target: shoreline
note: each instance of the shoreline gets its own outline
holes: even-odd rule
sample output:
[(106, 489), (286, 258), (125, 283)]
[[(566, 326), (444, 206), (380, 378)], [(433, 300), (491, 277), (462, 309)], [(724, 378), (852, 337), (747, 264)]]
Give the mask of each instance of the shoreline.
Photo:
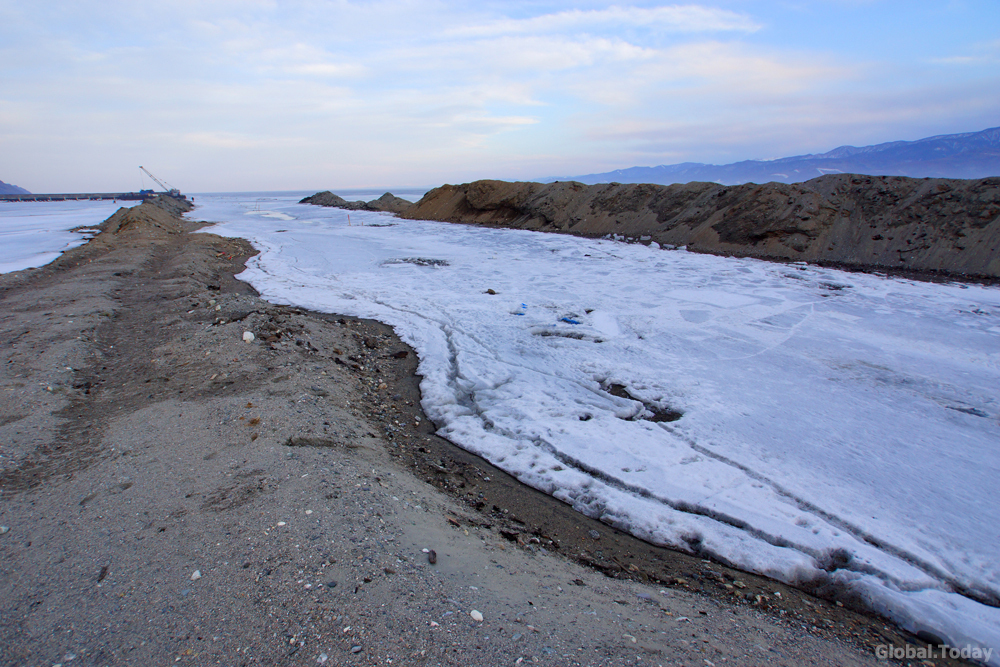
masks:
[[(109, 218), (101, 235), (46, 267), (0, 277), (4, 334), (12, 341), (4, 366), (3, 434), (28, 422), (51, 438), (24, 438), (0, 467), (0, 521), (11, 530), (0, 537), (7, 602), (2, 611), (7, 661), (34, 655), (72, 607), (135, 617), (135, 624), (110, 632), (104, 664), (132, 664), (121, 646), (148, 616), (188, 628), (229, 617), (229, 635), (247, 627), (279, 632), (251, 612), (263, 604), (287, 622), (304, 615), (314, 626), (276, 642), (262, 634), (253, 655), (276, 664), (315, 664), (321, 654), (339, 664), (369, 664), (376, 654), (414, 664), (492, 664), (515, 655), (552, 664), (637, 664), (728, 659), (728, 664), (802, 664), (876, 664), (875, 647), (916, 642), (876, 617), (860, 614), (769, 580), (650, 545), (586, 517), (436, 436), (420, 407), (415, 355), (383, 324), (266, 303), (234, 276), (254, 252), (247, 242), (191, 232), (203, 225), (146, 211)], [(216, 640), (178, 640), (173, 632), (134, 648), (134, 659), (224, 655)], [(420, 614), (430, 605), (479, 596), (482, 589), (494, 597), (458, 605), (467, 618), (472, 604), (487, 618), (457, 625), (447, 643), (434, 638), (452, 616)], [(187, 582), (171, 605), (194, 605), (180, 616), (144, 602), (157, 588), (136, 594), (146, 576), (166, 588), (179, 577)], [(405, 601), (389, 627), (373, 619), (364, 638), (343, 617), (362, 619), (403, 595)], [(194, 602), (193, 589), (216, 578), (223, 599)], [(282, 586), (269, 585), (270, 604), (257, 594), (282, 566), (290, 574)], [(412, 648), (397, 649), (392, 640), (412, 617)], [(17, 618), (32, 615), (38, 595), (49, 615), (25, 627)], [(583, 600), (601, 613), (592, 620), (566, 611)], [(67, 556), (93, 561), (89, 569), (62, 573)], [(330, 542), (312, 558), (299, 557), (301, 544)], [(100, 531), (116, 525), (123, 547), (107, 544)], [(135, 609), (115, 608), (109, 588), (134, 601)], [(765, 657), (751, 653), (759, 636), (772, 637)], [(225, 545), (212, 559), (195, 555), (216, 540)], [(634, 616), (646, 635), (615, 620), (615, 614)], [(437, 549), (440, 561), (431, 566), (417, 544)], [(331, 482), (334, 467), (358, 483)], [(318, 529), (304, 514), (330, 513)], [(296, 585), (302, 579), (318, 582), (323, 594)], [(290, 542), (270, 542), (285, 531), (299, 531)], [(44, 314), (35, 306), (41, 294), (53, 305)], [(528, 623), (521, 608), (547, 621)], [(319, 581), (336, 569), (338, 585)], [(405, 504), (403, 491), (422, 500)]]

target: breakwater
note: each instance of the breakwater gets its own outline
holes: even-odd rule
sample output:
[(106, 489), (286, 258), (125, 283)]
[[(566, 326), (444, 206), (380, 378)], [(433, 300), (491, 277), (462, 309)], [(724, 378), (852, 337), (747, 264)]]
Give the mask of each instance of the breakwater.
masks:
[[(47, 194), (8, 194), (0, 195), (0, 201), (11, 201), (15, 202), (34, 201), (44, 202), (59, 201), (111, 200), (136, 201), (151, 199), (162, 193), (155, 193), (151, 191), (142, 191), (138, 192), (112, 193), (69, 193)], [(185, 198), (181, 194), (179, 198)]]

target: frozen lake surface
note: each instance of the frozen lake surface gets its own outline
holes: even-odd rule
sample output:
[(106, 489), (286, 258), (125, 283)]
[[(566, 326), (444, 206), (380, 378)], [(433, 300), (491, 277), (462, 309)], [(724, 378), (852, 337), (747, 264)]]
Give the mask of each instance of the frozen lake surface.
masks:
[(972, 285), (932, 284), (803, 266), (710, 256), (566, 236), (397, 219), (379, 214), (346, 213), (274, 199), (253, 210), (235, 200), (202, 201), (193, 218), (228, 222), (211, 231), (250, 239), (261, 252), (241, 275), (270, 301), (375, 319), (391, 324), (419, 354), (424, 409), (447, 438), (584, 512), (656, 543), (675, 546), (793, 583), (824, 581), (854, 592), (913, 631), (928, 630), (957, 646), (998, 647), (1000, 638), (1000, 566), (996, 557), (1000, 527), (1000, 289)]
[[(249, 238), (261, 252), (241, 275), (271, 301), (388, 322), (419, 353), (423, 407), (443, 436), (586, 513), (651, 541), (706, 555), (795, 584), (826, 583), (856, 594), (912, 631), (928, 630), (955, 646), (1000, 647), (1000, 568), (996, 557), (1000, 531), (1000, 288), (923, 283), (809, 267), (732, 259), (558, 235), (395, 219), (381, 214), (345, 211), (295, 204), (293, 197), (198, 196), (194, 219), (224, 222), (206, 231)], [(1, 214), (5, 230), (37, 231), (38, 244), (22, 243), (26, 257), (59, 252), (40, 243), (80, 224), (97, 224), (115, 210), (53, 210), (57, 204), (28, 204), (31, 222)], [(5, 243), (0, 262), (18, 261)]]
[(0, 202), (0, 273), (44, 266), (58, 257), (62, 252), (85, 243), (96, 231), (69, 231), (76, 228), (98, 225), (120, 208), (129, 207), (140, 202), (130, 202), (88, 201), (41, 202)]

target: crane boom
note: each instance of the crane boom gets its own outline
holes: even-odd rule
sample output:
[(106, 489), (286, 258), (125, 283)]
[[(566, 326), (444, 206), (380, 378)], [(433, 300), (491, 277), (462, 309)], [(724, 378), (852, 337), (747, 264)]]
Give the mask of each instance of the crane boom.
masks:
[(146, 174), (169, 194), (179, 194), (179, 190), (173, 187), (166, 184), (158, 179), (150, 172), (142, 166), (140, 165), (140, 169)]

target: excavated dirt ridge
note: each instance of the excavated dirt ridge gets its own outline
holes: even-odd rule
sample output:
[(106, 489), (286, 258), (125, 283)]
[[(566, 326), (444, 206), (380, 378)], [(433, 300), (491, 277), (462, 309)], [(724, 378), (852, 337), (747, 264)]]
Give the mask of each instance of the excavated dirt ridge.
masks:
[(506, 227), (598, 237), (607, 235), (670, 246), (686, 246), (690, 251), (782, 261), (805, 261), (854, 269), (908, 273), (923, 278), (938, 277), (995, 281), (1000, 275), (1000, 178), (969, 180), (880, 177), (841, 174), (824, 176), (803, 183), (727, 186), (699, 182), (680, 185), (617, 184), (585, 185), (577, 182), (537, 183), (487, 180), (436, 188), (401, 213), (401, 217)]

